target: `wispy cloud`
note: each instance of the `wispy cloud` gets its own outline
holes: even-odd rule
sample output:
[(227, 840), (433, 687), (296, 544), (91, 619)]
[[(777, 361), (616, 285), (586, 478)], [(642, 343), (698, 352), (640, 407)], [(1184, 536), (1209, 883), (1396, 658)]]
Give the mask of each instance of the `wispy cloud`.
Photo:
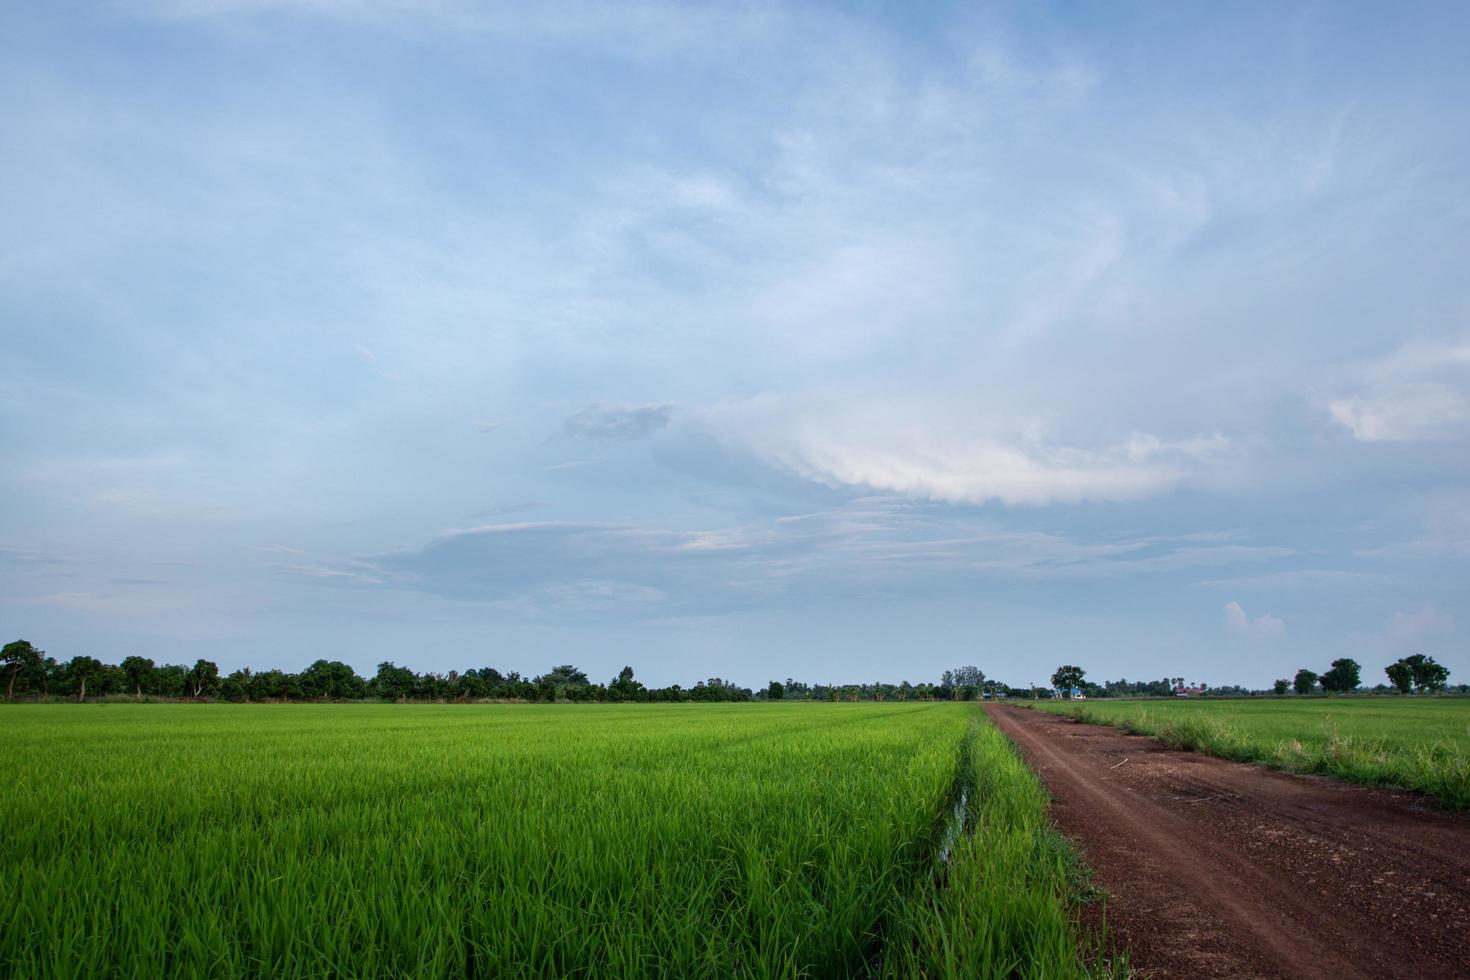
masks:
[(0, 547), (0, 564), (11, 564), (21, 566), (35, 566), (61, 563), (65, 560), (57, 555), (42, 551), (22, 548)]
[(566, 432), (572, 435), (596, 439), (615, 440), (632, 440), (647, 436), (667, 426), (673, 416), (674, 406), (670, 403), (653, 403), (640, 405), (620, 404), (600, 404), (590, 406), (569, 417), (564, 426)]
[(1061, 535), (1008, 531), (918, 507), (873, 498), (833, 511), (779, 517), (769, 521), (715, 529), (673, 530), (652, 526), (547, 522), (494, 524), (446, 532), (413, 549), (368, 558), (361, 564), (382, 574), (387, 586), (424, 591), (455, 599), (534, 602), (549, 590), (579, 590), (585, 583), (622, 584), (638, 597), (634, 607), (643, 607), (654, 592), (666, 608), (709, 611), (818, 601), (856, 594), (943, 594), (970, 589), (1013, 589), (1019, 584), (1141, 580), (1191, 568), (1269, 562), (1290, 554), (1286, 549), (1228, 543), (1204, 545), (1191, 536), (1085, 541)]
[(1384, 359), (1367, 364), (1358, 370), (1359, 378), (1352, 393), (1329, 400), (1327, 407), (1333, 419), (1350, 430), (1356, 440), (1368, 442), (1440, 441), (1470, 437), (1470, 342), (1457, 341), (1407, 346)]
[(1363, 591), (1380, 589), (1394, 581), (1393, 576), (1383, 572), (1334, 569), (1289, 569), (1255, 574), (1203, 580), (1195, 584), (1204, 587), (1231, 590), (1241, 589), (1278, 590), (1327, 590), (1337, 592), (1343, 590)]

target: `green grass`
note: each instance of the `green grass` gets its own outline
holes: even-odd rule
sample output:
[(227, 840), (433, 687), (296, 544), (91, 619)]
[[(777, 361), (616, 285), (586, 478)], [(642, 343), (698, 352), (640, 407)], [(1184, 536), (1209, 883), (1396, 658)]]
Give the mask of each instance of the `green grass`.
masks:
[[(476, 976), (513, 977), (1067, 976), (1082, 973), (1069, 853), (1045, 825), (1041, 788), (1006, 743), (968, 704), (704, 706), (17, 706), (0, 709), (0, 974), (15, 976)], [(966, 832), (954, 837), (949, 819), (958, 793), (968, 797)]]
[(1085, 721), (1114, 725), (1133, 732), (1155, 736), (1168, 745), (1299, 772), (1323, 773), (1358, 783), (1406, 788), (1426, 793), (1451, 808), (1470, 808), (1470, 698), (1330, 698), (1326, 699), (1177, 700), (1042, 702), (1036, 706)]
[(1074, 850), (1046, 821), (1046, 792), (1006, 738), (995, 727), (977, 718), (957, 775), (957, 789), (968, 802), (963, 833), (952, 837), (952, 849), (937, 881), (920, 881), (898, 916), (884, 971), (890, 977), (1010, 977), (1125, 976), (1128, 964), (1106, 947), (1106, 937), (1076, 928), (1074, 906), (1097, 898)]

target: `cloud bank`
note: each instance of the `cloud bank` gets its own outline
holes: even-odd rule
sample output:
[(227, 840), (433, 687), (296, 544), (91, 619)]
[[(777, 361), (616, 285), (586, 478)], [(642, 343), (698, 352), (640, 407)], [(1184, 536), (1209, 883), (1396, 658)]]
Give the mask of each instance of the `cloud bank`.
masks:
[(1045, 426), (965, 400), (872, 400), (856, 395), (846, 398), (772, 398), (721, 408), (708, 417), (717, 436), (788, 472), (824, 485), (949, 503), (1035, 505), (1133, 500), (1170, 491), (1220, 461), (1231, 449), (1230, 441), (1219, 433), (1173, 441), (1134, 431), (1102, 445), (1068, 445), (1049, 436)]

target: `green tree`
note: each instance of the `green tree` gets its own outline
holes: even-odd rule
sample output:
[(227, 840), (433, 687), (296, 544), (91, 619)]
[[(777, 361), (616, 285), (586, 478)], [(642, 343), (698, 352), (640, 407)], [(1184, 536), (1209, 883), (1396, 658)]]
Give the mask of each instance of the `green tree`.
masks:
[(1408, 665), (1411, 670), (1415, 687), (1420, 691), (1435, 692), (1444, 688), (1447, 682), (1449, 673), (1448, 669), (1438, 664), (1432, 657), (1416, 654), (1403, 658), (1402, 662)]
[(959, 687), (978, 687), (985, 681), (985, 675), (978, 667), (970, 665), (955, 668), (952, 675), (952, 685)]
[(200, 658), (188, 673), (188, 680), (194, 698), (198, 698), (214, 690), (218, 683), (219, 677), (219, 670), (217, 664)]
[(1414, 682), (1413, 670), (1404, 660), (1402, 658), (1384, 669), (1391, 683), (1405, 696), (1411, 692)]
[(1356, 689), (1360, 683), (1360, 666), (1356, 661), (1349, 658), (1339, 658), (1332, 662), (1329, 670), (1322, 675), (1320, 679), (1324, 691), (1340, 693), (1346, 693)]
[(137, 699), (141, 700), (143, 687), (151, 684), (156, 668), (154, 661), (148, 658), (134, 655), (126, 658), (121, 663), (120, 667), (127, 680), (128, 686), (134, 689)]
[(380, 699), (391, 701), (406, 701), (412, 694), (418, 683), (418, 678), (414, 671), (405, 667), (400, 667), (391, 662), (383, 662), (378, 665), (377, 673), (370, 684)]
[(1051, 677), (1052, 687), (1058, 690), (1069, 691), (1073, 688), (1081, 688), (1086, 671), (1081, 668), (1071, 665), (1064, 665), (1056, 670)]
[(609, 699), (616, 701), (638, 700), (644, 692), (643, 684), (635, 680), (633, 667), (629, 666), (624, 666), (616, 677), (609, 684), (607, 689)]
[(219, 690), (220, 696), (229, 701), (236, 702), (249, 701), (254, 678), (254, 674), (249, 667), (241, 668), (221, 679)]
[(546, 674), (535, 679), (539, 699), (550, 702), (560, 699), (571, 700), (584, 700), (585, 688), (590, 686), (588, 675), (574, 665), (566, 664), (555, 667)]
[(1273, 685), (1273, 692), (1277, 695), (1285, 695), (1291, 687), (1291, 682), (1286, 679), (1277, 679)]
[(299, 682), (303, 695), (314, 700), (344, 700), (361, 698), (365, 692), (365, 683), (347, 663), (318, 659), (300, 674)]
[(783, 700), (785, 696), (785, 687), (781, 682), (773, 680), (768, 684), (767, 695), (767, 699), (772, 701)]
[(557, 685), (586, 685), (590, 683), (587, 674), (574, 665), (564, 664), (553, 668), (545, 677)]
[(158, 667), (155, 676), (155, 690), (159, 695), (169, 697), (183, 697), (187, 695), (189, 688), (189, 670), (183, 666), (175, 664), (163, 664)]
[(1299, 695), (1306, 695), (1313, 692), (1317, 684), (1319, 674), (1303, 667), (1296, 673), (1293, 685), (1295, 692)]
[(84, 655), (73, 657), (68, 666), (70, 672), (80, 683), (78, 702), (84, 701), (88, 680), (98, 675), (103, 669), (101, 662), (92, 657)]
[(6, 700), (12, 700), (16, 678), (23, 673), (30, 674), (41, 668), (45, 652), (34, 647), (29, 641), (19, 639), (6, 644), (0, 651), (0, 664), (8, 672)]

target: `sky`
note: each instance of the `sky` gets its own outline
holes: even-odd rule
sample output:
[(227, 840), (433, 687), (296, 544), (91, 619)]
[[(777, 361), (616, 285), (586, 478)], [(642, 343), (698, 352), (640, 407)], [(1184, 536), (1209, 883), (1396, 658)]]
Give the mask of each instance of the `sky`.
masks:
[(323, 656), (371, 673), (385, 659), (423, 671), (489, 666), (531, 674), (571, 661), (601, 680), (628, 663), (646, 683), (927, 680), (960, 663), (1020, 686), (1075, 662), (1094, 679), (1167, 677), (1255, 686), (1350, 655), (1371, 684), (1397, 656), (1426, 652), (1470, 682), (1470, 69), (1466, 4), (1138, 4), (483, 4), (462, 0), (21, 0), (0, 9), (0, 640), (23, 636), (54, 655), (298, 669)]

